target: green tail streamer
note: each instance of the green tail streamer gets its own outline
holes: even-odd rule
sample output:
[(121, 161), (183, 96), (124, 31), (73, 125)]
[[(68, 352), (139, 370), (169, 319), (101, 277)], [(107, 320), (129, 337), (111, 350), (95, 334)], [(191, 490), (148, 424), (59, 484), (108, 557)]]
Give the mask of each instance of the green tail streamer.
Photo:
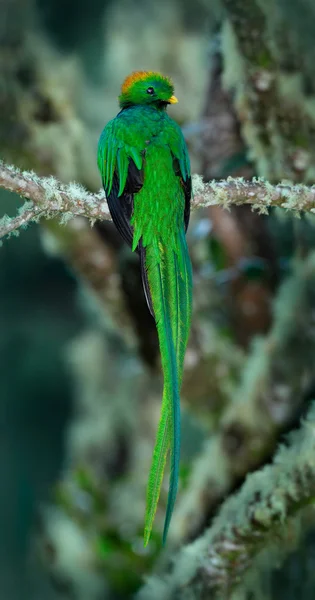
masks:
[(163, 544), (165, 544), (175, 503), (178, 487), (180, 452), (180, 403), (179, 392), (182, 380), (184, 360), (191, 320), (192, 286), (191, 266), (184, 232), (184, 228), (178, 232), (175, 248), (158, 242), (155, 246), (146, 248), (146, 265), (158, 333), (164, 378), (164, 386), (161, 416), (154, 450), (147, 491), (147, 505), (145, 521), (144, 542), (145, 547), (149, 541), (160, 493), (167, 456), (170, 449), (170, 480), (167, 507), (163, 535)]

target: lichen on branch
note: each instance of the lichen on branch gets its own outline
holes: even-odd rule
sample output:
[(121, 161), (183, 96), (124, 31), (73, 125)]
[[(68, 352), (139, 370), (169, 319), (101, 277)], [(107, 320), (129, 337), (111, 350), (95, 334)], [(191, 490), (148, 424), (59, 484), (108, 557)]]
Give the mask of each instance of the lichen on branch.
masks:
[[(90, 193), (77, 183), (63, 184), (53, 177), (41, 177), (30, 171), (22, 171), (12, 165), (8, 165), (0, 161), (0, 188), (16, 193), (32, 202), (24, 206), (17, 217), (11, 219), (5, 215), (0, 222), (0, 237), (3, 237), (31, 221), (43, 217), (47, 218), (58, 216), (63, 223), (76, 216), (82, 216), (88, 218), (92, 223), (98, 220), (111, 220), (104, 192), (100, 191), (96, 194)], [(270, 207), (280, 207), (298, 213), (302, 211), (315, 212), (315, 186), (308, 186), (301, 184), (280, 183), (275, 186), (260, 178), (247, 181), (240, 178), (228, 178), (224, 180), (205, 183), (199, 175), (193, 175), (193, 192), (192, 209), (217, 205), (226, 208), (230, 206), (248, 204), (261, 213), (267, 213)]]

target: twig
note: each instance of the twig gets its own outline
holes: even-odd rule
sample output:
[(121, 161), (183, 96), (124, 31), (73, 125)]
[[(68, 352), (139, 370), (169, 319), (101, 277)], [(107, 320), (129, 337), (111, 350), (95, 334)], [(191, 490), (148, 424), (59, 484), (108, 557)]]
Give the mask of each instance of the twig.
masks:
[(193, 208), (217, 205), (227, 208), (233, 205), (239, 206), (245, 204), (252, 205), (253, 209), (257, 210), (263, 214), (267, 214), (270, 207), (279, 207), (296, 212), (315, 212), (315, 186), (308, 186), (301, 184), (280, 183), (276, 185), (271, 184), (262, 178), (254, 178), (250, 181), (246, 181), (241, 178), (235, 178), (229, 177), (225, 180), (219, 182), (215, 181), (204, 183), (198, 175), (193, 176), (194, 197)]
[[(30, 200), (40, 211), (35, 213), (37, 217), (40, 213), (47, 218), (58, 214), (63, 222), (75, 216), (83, 216), (88, 218), (93, 222), (97, 220), (111, 220), (104, 192), (94, 194), (90, 193), (77, 183), (63, 184), (52, 177), (47, 178), (38, 176), (32, 172), (26, 172), (0, 162), (0, 187), (18, 194)], [(273, 186), (263, 179), (254, 179), (250, 181), (246, 181), (240, 178), (231, 178), (217, 182), (204, 183), (199, 175), (193, 175), (193, 186), (194, 196), (192, 204), (193, 208), (217, 205), (227, 208), (232, 205), (248, 204), (261, 213), (267, 213), (270, 207), (281, 207), (296, 212), (304, 211), (315, 212), (315, 186), (308, 186), (300, 184), (281, 183)], [(1, 224), (1, 236), (6, 235), (27, 221), (17, 218), (14, 223), (7, 219)], [(32, 220), (31, 214), (27, 220)]]
[(307, 419), (299, 431), (292, 436), (292, 445), (288, 448), (281, 448), (277, 454), (273, 464), (253, 474), (247, 479), (240, 492), (226, 501), (211, 528), (207, 530), (201, 538), (181, 551), (176, 560), (172, 572), (163, 578), (152, 578), (141, 591), (138, 596), (138, 600), (157, 600), (161, 598), (165, 600), (174, 600), (178, 598), (229, 598), (230, 594), (251, 567), (257, 554), (271, 543), (285, 535), (290, 518), (315, 498), (315, 463), (313, 459), (315, 451), (315, 404), (313, 404)]
[(25, 208), (17, 217), (11, 218), (6, 215), (0, 220), (0, 239), (5, 236), (21, 228), (26, 225), (31, 221), (38, 219), (44, 211), (37, 206), (32, 205), (30, 208), (25, 207)]

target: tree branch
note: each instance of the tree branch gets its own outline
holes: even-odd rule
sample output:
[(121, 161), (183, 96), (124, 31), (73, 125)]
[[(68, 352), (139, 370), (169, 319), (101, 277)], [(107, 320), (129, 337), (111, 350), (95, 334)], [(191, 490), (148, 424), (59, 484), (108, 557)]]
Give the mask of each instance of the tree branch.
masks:
[(194, 198), (192, 203), (193, 208), (211, 206), (216, 205), (228, 208), (233, 205), (237, 206), (247, 204), (251, 205), (253, 209), (257, 210), (262, 214), (267, 214), (270, 207), (279, 207), (299, 213), (300, 211), (311, 212), (315, 212), (315, 186), (308, 186), (301, 184), (280, 183), (276, 185), (273, 185), (261, 178), (254, 178), (250, 181), (246, 181), (241, 178), (235, 178), (229, 177), (225, 180), (206, 183), (203, 182), (201, 176), (193, 175), (193, 184)]
[(27, 202), (20, 210), (19, 214), (15, 218), (11, 218), (6, 215), (0, 220), (0, 239), (5, 236), (11, 233), (15, 232), (22, 227), (26, 225), (31, 221), (37, 220), (45, 212), (38, 206), (34, 206), (31, 202)]
[[(109, 220), (110, 216), (105, 197), (104, 192), (97, 194), (90, 193), (79, 184), (74, 182), (67, 185), (63, 184), (53, 177), (41, 177), (30, 171), (24, 171), (0, 161), (0, 187), (9, 191), (14, 192), (31, 201), (37, 216), (39, 211), (47, 218), (58, 215), (62, 216), (62, 220), (67, 220), (76, 216), (83, 216), (93, 220)], [(9, 224), (8, 218), (6, 218), (7, 224), (2, 224), (2, 236), (13, 230), (13, 226)], [(17, 218), (15, 227), (19, 227), (19, 222)], [(31, 210), (29, 203), (27, 203), (27, 210)], [(32, 220), (30, 215), (28, 220)]]
[[(7, 217), (2, 220), (0, 232), (2, 237), (30, 221), (41, 216), (48, 218), (58, 215), (65, 221), (75, 216), (84, 216), (92, 221), (99, 220), (111, 220), (104, 192), (93, 194), (87, 191), (78, 183), (63, 184), (53, 177), (39, 177), (33, 172), (22, 171), (17, 168), (0, 162), (0, 187), (16, 193), (32, 202), (32, 207), (28, 204), (20, 215), (13, 220)], [(304, 211), (309, 212), (315, 212), (315, 186), (309, 186), (298, 184), (281, 183), (273, 186), (263, 179), (254, 179), (250, 181), (246, 181), (241, 178), (228, 178), (227, 180), (204, 183), (199, 175), (193, 175), (193, 187), (194, 197), (192, 203), (193, 208), (217, 205), (227, 208), (232, 205), (248, 204), (261, 213), (267, 213), (269, 208), (277, 206), (296, 212)]]

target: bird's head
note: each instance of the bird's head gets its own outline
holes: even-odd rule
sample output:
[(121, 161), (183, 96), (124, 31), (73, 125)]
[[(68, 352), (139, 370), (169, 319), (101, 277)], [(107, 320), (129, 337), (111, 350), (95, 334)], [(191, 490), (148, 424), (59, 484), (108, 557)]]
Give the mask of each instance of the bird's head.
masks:
[(174, 95), (174, 88), (172, 82), (168, 77), (164, 76), (159, 73), (150, 71), (140, 71), (132, 73), (124, 80), (119, 98), (119, 103), (122, 108), (134, 105), (151, 105), (159, 108), (163, 108), (170, 104), (174, 104), (178, 102), (177, 98)]

